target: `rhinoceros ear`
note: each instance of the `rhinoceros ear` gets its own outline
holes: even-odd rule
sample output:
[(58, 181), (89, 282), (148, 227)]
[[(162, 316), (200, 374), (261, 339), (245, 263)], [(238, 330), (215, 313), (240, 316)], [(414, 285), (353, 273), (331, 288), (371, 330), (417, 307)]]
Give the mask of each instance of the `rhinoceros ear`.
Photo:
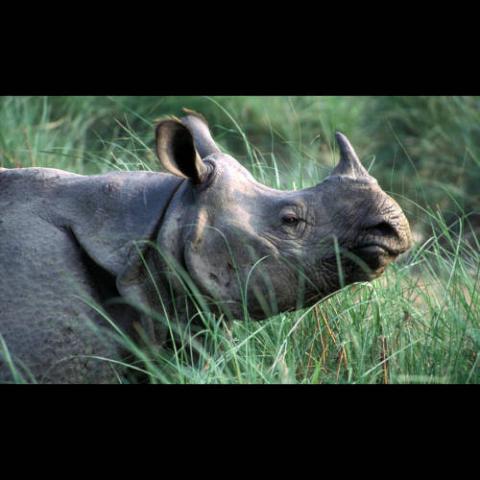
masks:
[(200, 114), (194, 111), (184, 108), (183, 111), (186, 115), (180, 120), (184, 125), (188, 127), (194, 137), (194, 141), (196, 148), (203, 160), (210, 155), (221, 152), (213, 139), (206, 119)]
[(196, 184), (201, 183), (207, 172), (207, 169), (196, 149), (193, 136), (189, 129), (175, 117), (161, 121), (156, 128), (156, 150), (158, 158), (164, 167), (171, 173), (178, 176), (191, 179)]

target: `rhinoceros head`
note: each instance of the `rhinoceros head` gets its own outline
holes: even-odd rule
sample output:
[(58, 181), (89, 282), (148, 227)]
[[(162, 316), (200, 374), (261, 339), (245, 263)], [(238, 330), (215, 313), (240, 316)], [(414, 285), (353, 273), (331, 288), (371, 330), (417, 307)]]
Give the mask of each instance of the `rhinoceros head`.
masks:
[(156, 129), (157, 154), (164, 167), (173, 174), (188, 179), (188, 200), (184, 200), (175, 220), (183, 232), (174, 241), (181, 252), (182, 262), (201, 293), (213, 298), (236, 318), (243, 317), (245, 305), (253, 318), (262, 319), (279, 312), (293, 310), (309, 305), (350, 283), (374, 279), (382, 274), (387, 265), (411, 245), (411, 236), (408, 222), (398, 204), (384, 192), (363, 166), (347, 138), (339, 132), (336, 136), (341, 157), (337, 166), (324, 181), (313, 187), (297, 191), (280, 191), (261, 184), (235, 159), (221, 151), (213, 140), (206, 122), (200, 115), (191, 112), (180, 120), (173, 118), (162, 121)]

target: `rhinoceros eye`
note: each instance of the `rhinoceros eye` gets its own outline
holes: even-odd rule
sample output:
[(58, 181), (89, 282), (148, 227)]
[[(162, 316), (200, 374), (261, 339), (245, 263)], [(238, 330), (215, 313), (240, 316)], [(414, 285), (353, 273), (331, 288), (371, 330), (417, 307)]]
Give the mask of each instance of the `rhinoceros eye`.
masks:
[(292, 214), (284, 214), (282, 218), (282, 222), (285, 224), (290, 225), (292, 226), (297, 224), (299, 222), (299, 218)]

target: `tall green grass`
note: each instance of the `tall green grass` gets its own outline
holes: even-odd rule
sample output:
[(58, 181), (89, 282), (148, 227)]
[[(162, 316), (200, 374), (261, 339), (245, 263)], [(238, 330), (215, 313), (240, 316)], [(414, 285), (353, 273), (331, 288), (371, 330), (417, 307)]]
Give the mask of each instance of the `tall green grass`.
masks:
[[(303, 188), (319, 182), (327, 175), (335, 160), (334, 130), (342, 130), (350, 137), (367, 167), (404, 208), (417, 234), (416, 246), (381, 278), (371, 283), (353, 285), (311, 308), (257, 322), (246, 317), (243, 321), (227, 322), (209, 313), (200, 303), (196, 314), (202, 318), (202, 330), (192, 335), (189, 325), (181, 329), (174, 320), (158, 314), (154, 320), (165, 323), (170, 335), (178, 341), (170, 349), (141, 348), (126, 337), (120, 339), (133, 354), (125, 370), (143, 374), (145, 380), (154, 383), (478, 383), (480, 379), (480, 310), (479, 293), (480, 247), (477, 222), (480, 202), (476, 185), (480, 179), (478, 123), (478, 99), (474, 97), (214, 97), (59, 97), (49, 98), (7, 97), (0, 99), (0, 167), (47, 166), (91, 174), (112, 170), (159, 169), (153, 154), (153, 125), (158, 117), (168, 114), (180, 115), (181, 106), (195, 109), (207, 116), (217, 141), (250, 169), (257, 179), (276, 188)], [(118, 375), (119, 381), (128, 382), (138, 377)], [(2, 344), (3, 354), (8, 356), (8, 347)], [(17, 372), (16, 381), (24, 379)]]

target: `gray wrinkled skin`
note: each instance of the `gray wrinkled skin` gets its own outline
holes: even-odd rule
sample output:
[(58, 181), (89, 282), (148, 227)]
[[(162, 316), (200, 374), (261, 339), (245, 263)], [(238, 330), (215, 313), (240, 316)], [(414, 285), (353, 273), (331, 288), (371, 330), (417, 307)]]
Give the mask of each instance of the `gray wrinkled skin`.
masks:
[[(109, 363), (89, 356), (122, 360), (124, 353), (109, 334), (113, 330), (101, 310), (127, 335), (145, 337), (159, 346), (166, 340), (166, 331), (150, 319), (148, 311), (171, 314), (186, 320), (193, 311), (186, 292), (170, 267), (173, 263), (186, 271), (202, 295), (230, 318), (242, 318), (244, 299), (251, 317), (258, 319), (310, 305), (347, 284), (377, 278), (391, 261), (411, 246), (409, 224), (400, 208), (365, 170), (345, 136), (337, 134), (342, 159), (329, 177), (317, 186), (300, 191), (279, 191), (259, 184), (243, 166), (216, 146), (202, 117), (190, 111), (182, 120), (168, 119), (157, 126), (157, 155), (169, 173), (125, 172), (86, 177), (52, 169), (0, 169), (0, 333), (15, 364), (27, 379), (29, 371), (37, 381), (55, 383), (116, 382), (116, 375)], [(8, 382), (13, 380), (4, 355), (0, 348), (0, 381)]]

